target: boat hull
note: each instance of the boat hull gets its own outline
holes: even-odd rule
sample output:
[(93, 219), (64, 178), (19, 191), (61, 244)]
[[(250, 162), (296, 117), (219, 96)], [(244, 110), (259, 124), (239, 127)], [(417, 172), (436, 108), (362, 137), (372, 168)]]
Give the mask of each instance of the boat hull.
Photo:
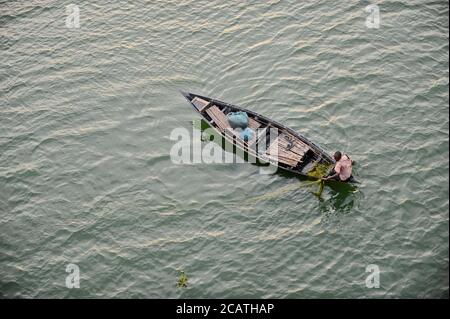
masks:
[[(321, 177), (329, 173), (333, 167), (335, 162), (333, 158), (320, 147), (301, 134), (282, 124), (274, 120), (247, 109), (205, 96), (187, 92), (181, 92), (191, 105), (196, 112), (212, 127), (229, 142), (235, 145), (243, 151), (255, 157), (262, 162), (268, 162), (284, 170), (294, 174), (316, 179)], [(262, 127), (269, 128), (276, 128), (282, 134), (290, 137), (294, 145), (294, 150), (289, 150), (289, 146), (284, 145), (287, 156), (284, 159), (281, 155), (273, 161), (265, 154), (261, 155), (257, 153), (251, 152), (247, 144), (235, 137), (230, 136), (224, 126), (223, 116), (228, 112), (235, 112), (237, 111), (246, 112), (251, 120), (260, 124), (259, 129)], [(312, 174), (319, 165), (327, 166), (327, 169), (319, 176), (316, 174)], [(298, 145), (300, 147), (298, 152), (295, 148)], [(307, 151), (302, 154), (302, 148)], [(212, 113), (214, 107), (216, 113)], [(199, 105), (198, 101), (202, 101)], [(295, 157), (292, 158), (291, 154)]]

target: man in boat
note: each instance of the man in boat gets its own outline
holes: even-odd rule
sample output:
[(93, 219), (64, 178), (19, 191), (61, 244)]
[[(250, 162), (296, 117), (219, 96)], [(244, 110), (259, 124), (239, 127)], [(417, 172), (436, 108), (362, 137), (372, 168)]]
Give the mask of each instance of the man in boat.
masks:
[(334, 155), (334, 158), (336, 162), (334, 169), (325, 177), (321, 179), (326, 180), (333, 180), (347, 182), (351, 180), (352, 180), (352, 166), (354, 162), (353, 162), (347, 154), (342, 155), (341, 152), (337, 151)]

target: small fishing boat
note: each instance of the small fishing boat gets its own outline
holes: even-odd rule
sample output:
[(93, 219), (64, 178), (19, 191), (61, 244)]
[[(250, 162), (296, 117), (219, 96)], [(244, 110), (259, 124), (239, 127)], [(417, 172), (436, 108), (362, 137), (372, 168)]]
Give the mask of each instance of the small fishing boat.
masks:
[[(200, 95), (186, 92), (181, 92), (194, 108), (210, 126), (232, 144), (256, 158), (261, 162), (265, 163), (269, 163), (287, 171), (304, 176), (315, 178), (319, 178), (329, 173), (333, 168), (335, 161), (333, 157), (328, 154), (321, 148), (302, 135), (291, 129), (273, 120), (250, 110), (241, 107)], [(251, 139), (247, 140), (242, 139), (237, 131), (231, 127), (227, 115), (231, 112), (245, 112), (248, 116), (248, 127), (252, 129), (255, 133)], [(276, 139), (269, 136), (275, 131)]]

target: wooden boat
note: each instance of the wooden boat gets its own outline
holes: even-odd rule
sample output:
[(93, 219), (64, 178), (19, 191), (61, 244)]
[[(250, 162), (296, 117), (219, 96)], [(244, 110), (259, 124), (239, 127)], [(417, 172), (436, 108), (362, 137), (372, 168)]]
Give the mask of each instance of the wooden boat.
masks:
[[(207, 97), (191, 93), (181, 92), (199, 114), (220, 134), (231, 143), (253, 156), (264, 163), (268, 162), (290, 172), (305, 176), (318, 178), (330, 172), (336, 161), (321, 148), (300, 134), (289, 128), (271, 119), (250, 110)], [(249, 127), (256, 132), (251, 140), (245, 141), (241, 139), (237, 131), (233, 130), (229, 124), (227, 116), (228, 112), (236, 112), (241, 111), (246, 112), (249, 118)], [(275, 139), (268, 136), (275, 130), (279, 134)], [(316, 173), (318, 167), (325, 168), (319, 176)]]

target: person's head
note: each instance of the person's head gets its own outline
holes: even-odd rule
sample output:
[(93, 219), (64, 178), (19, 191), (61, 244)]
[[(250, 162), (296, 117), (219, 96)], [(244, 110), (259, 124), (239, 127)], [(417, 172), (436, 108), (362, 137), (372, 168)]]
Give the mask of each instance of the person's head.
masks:
[(341, 159), (342, 155), (340, 151), (337, 151), (336, 153), (335, 151), (334, 158), (337, 162), (338, 161)]

